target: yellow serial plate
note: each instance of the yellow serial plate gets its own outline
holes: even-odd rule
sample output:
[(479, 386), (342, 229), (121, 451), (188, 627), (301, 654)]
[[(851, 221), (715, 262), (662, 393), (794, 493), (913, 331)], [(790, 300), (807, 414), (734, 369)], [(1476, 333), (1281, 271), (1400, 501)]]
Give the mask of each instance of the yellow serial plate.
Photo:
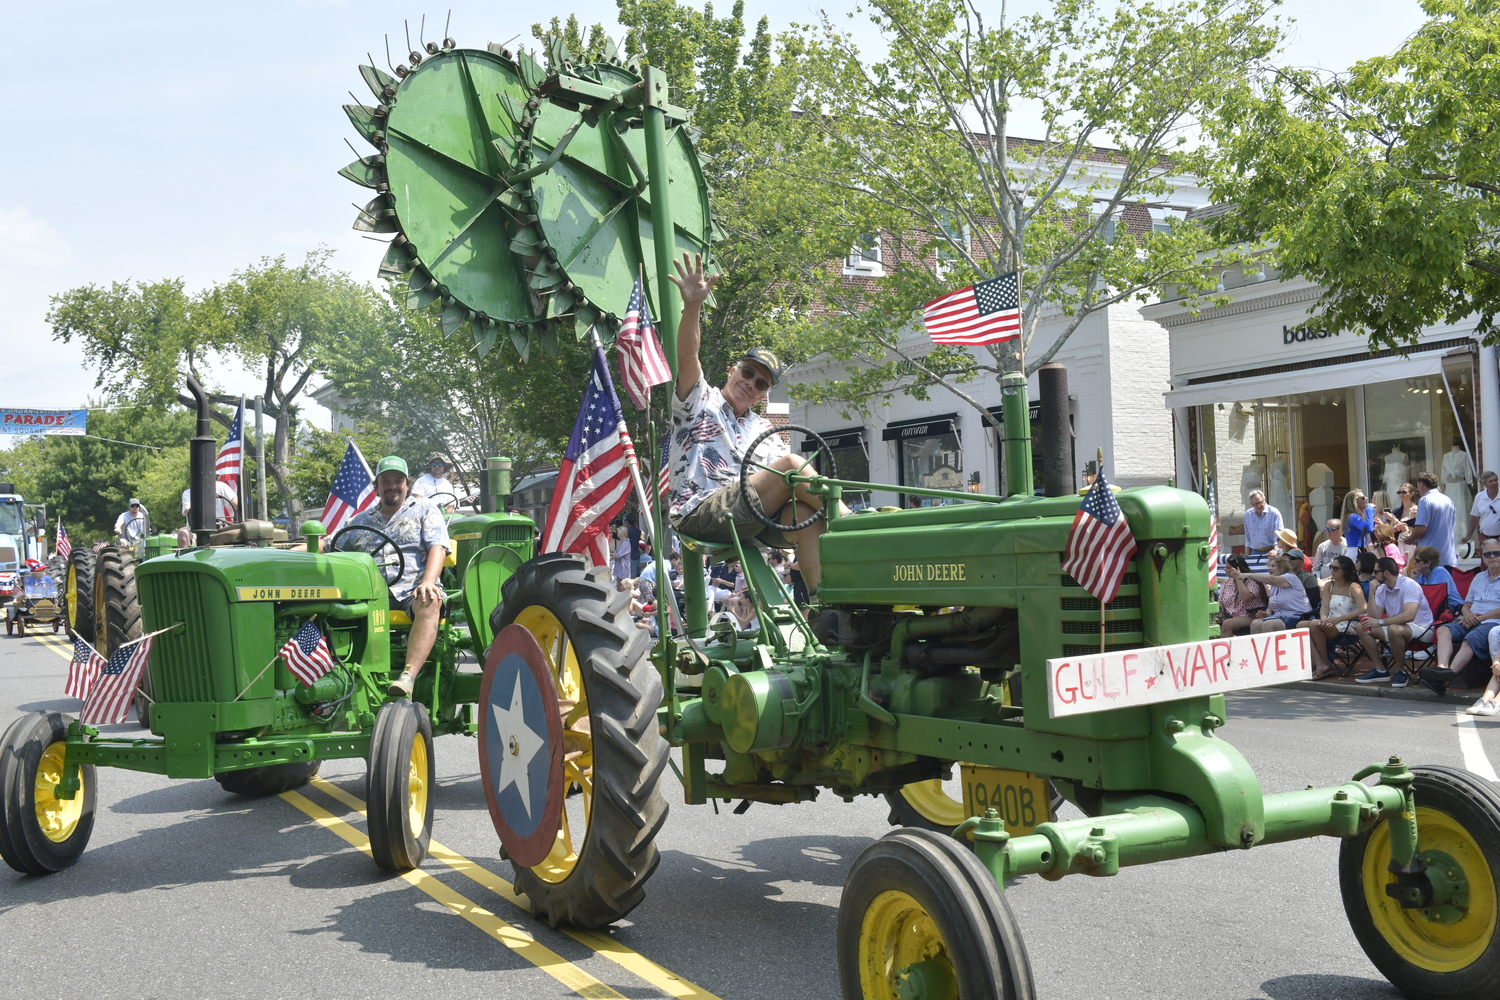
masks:
[(1006, 832), (1012, 835), (1030, 834), (1037, 825), (1051, 820), (1050, 801), (1046, 780), (1030, 773), (977, 765), (960, 764), (965, 812), (970, 816), (982, 816), (988, 808), (993, 808), (1005, 822)]
[(318, 600), (337, 599), (341, 597), (341, 589), (334, 587), (242, 587), (237, 589), (238, 601)]
[(454, 541), (475, 540), (482, 537), (482, 532), (473, 532), (463, 534), (451, 535), (449, 540)]

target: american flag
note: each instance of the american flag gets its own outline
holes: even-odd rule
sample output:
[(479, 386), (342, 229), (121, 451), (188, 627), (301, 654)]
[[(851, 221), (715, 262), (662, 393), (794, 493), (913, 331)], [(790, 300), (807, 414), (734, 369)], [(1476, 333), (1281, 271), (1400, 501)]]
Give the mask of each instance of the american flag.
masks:
[(1216, 497), (1212, 477), (1205, 475), (1206, 491), (1206, 501), (1209, 509), (1210, 523), (1208, 545), (1209, 549), (1208, 568), (1208, 585), (1211, 590), (1217, 583), (1218, 569), (1219, 543), (1216, 510)]
[(367, 508), (376, 498), (373, 473), (352, 438), (348, 444), (344, 458), (335, 477), (323, 511), (322, 522), (330, 535), (336, 532), (355, 514)]
[(624, 506), (633, 483), (626, 463), (629, 444), (603, 349), (598, 347), (580, 410), (562, 462), (548, 513), (541, 551), (583, 553), (595, 565), (607, 565), (610, 561), (608, 524)]
[(670, 470), (669, 463), (671, 436), (670, 429), (663, 439), (661, 462), (657, 480), (657, 489), (658, 497), (664, 500), (669, 492), (670, 484)]
[(55, 550), (64, 560), (70, 559), (71, 555), (72, 547), (60, 517), (59, 516), (57, 527), (57, 536)]
[(141, 672), (145, 668), (156, 633), (151, 634), (117, 648), (103, 665), (79, 714), (79, 721), (90, 725), (122, 723), (126, 718), (138, 685)]
[(218, 481), (226, 483), (234, 489), (237, 499), (240, 493), (240, 486), (243, 464), (244, 447), (243, 432), (244, 404), (242, 400), (230, 429), (228, 437), (218, 453), (216, 461), (215, 472)]
[(104, 658), (91, 646), (81, 638), (73, 635), (74, 654), (70, 663), (65, 688), (65, 693), (80, 700), (86, 699), (94, 683), (105, 664)]
[(1113, 600), (1137, 548), (1125, 518), (1101, 470), (1075, 516), (1068, 536), (1062, 570), (1103, 603)]
[(332, 668), (333, 663), (326, 637), (313, 620), (308, 620), (281, 648), (277, 654), (285, 659), (291, 673), (309, 687)]
[(618, 353), (623, 387), (629, 397), (638, 409), (649, 407), (651, 387), (671, 380), (671, 373), (669, 365), (655, 332), (644, 293), (642, 277), (639, 271), (615, 345)]
[(1020, 333), (1019, 283), (1018, 272), (1012, 272), (992, 279), (956, 290), (926, 303), (923, 310), (923, 321), (927, 332), (935, 343), (981, 345), (1017, 338)]

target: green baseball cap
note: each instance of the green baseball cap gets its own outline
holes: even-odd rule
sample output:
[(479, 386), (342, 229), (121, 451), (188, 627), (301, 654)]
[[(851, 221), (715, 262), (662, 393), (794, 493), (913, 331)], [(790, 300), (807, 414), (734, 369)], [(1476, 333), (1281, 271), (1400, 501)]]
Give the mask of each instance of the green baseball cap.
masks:
[(388, 455), (380, 460), (376, 470), (376, 477), (387, 471), (398, 471), (404, 475), (409, 475), (408, 466), (404, 459), (399, 456), (393, 455)]

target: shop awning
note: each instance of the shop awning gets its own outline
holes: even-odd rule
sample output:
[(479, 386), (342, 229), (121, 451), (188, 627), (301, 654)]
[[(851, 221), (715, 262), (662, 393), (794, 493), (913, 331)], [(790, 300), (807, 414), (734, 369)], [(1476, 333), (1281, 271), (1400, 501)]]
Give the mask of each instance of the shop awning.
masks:
[[(837, 450), (854, 448), (863, 446), (865, 433), (865, 427), (855, 427), (836, 431), (821, 432), (821, 436), (830, 449)], [(804, 453), (810, 453), (818, 449), (818, 442), (812, 438), (804, 438), (800, 446), (800, 451)]]
[(1165, 393), (1165, 405), (1168, 409), (1286, 395), (1346, 389), (1359, 385), (1441, 374), (1445, 352), (1434, 350), (1407, 357), (1396, 356), (1267, 375), (1184, 386)]
[(957, 434), (957, 413), (949, 413), (918, 420), (910, 420), (890, 423), (882, 431), (882, 440), (887, 441), (920, 438), (950, 434)]

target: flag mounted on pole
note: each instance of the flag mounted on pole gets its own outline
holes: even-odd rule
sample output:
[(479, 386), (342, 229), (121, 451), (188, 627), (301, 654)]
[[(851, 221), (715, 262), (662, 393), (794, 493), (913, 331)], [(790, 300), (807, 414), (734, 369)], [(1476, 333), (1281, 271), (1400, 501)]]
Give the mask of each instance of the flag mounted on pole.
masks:
[(69, 560), (71, 556), (72, 546), (64, 527), (60, 515), (57, 524), (57, 533), (55, 551), (65, 560)]
[(610, 563), (609, 522), (624, 506), (633, 485), (626, 457), (631, 449), (603, 349), (598, 346), (578, 417), (561, 463), (548, 514), (540, 552), (581, 552), (596, 566)]
[(167, 629), (162, 629), (123, 645), (115, 650), (101, 668), (78, 717), (80, 721), (88, 725), (115, 724), (125, 721), (137, 689), (141, 673), (146, 666), (155, 636)]
[(242, 399), (230, 429), (228, 437), (218, 453), (216, 461), (215, 470), (217, 480), (228, 484), (239, 494), (240, 483), (243, 469), (244, 441), (243, 431), (244, 421), (244, 404)]
[(350, 439), (345, 455), (336, 475), (322, 515), (322, 522), (330, 535), (340, 529), (352, 516), (368, 507), (376, 498), (374, 476), (354, 441)]
[(661, 462), (657, 480), (657, 493), (659, 498), (665, 502), (669, 491), (670, 483), (670, 469), (669, 464), (671, 435), (671, 431), (669, 427), (662, 444)]
[(1209, 510), (1208, 563), (1208, 586), (1211, 590), (1217, 583), (1219, 551), (1219, 543), (1216, 510), (1216, 500), (1212, 477), (1205, 475), (1206, 495), (1206, 500)]
[(73, 635), (74, 654), (69, 666), (65, 689), (65, 693), (80, 700), (85, 700), (105, 665), (106, 661), (94, 648), (81, 638)]
[(956, 290), (926, 303), (923, 309), (923, 323), (933, 342), (944, 344), (983, 345), (1017, 338), (1020, 334), (1021, 314), (1019, 303), (1019, 271), (1010, 273)]
[(1114, 598), (1137, 548), (1125, 517), (1108, 484), (1101, 467), (1093, 485), (1080, 505), (1068, 535), (1062, 570), (1105, 605)]
[(311, 618), (277, 651), (286, 661), (289, 671), (305, 685), (310, 686), (333, 667), (333, 661), (326, 637)]
[(642, 275), (639, 270), (615, 344), (619, 359), (622, 383), (626, 393), (639, 410), (649, 406), (651, 387), (671, 380), (670, 367), (656, 334), (644, 292)]

